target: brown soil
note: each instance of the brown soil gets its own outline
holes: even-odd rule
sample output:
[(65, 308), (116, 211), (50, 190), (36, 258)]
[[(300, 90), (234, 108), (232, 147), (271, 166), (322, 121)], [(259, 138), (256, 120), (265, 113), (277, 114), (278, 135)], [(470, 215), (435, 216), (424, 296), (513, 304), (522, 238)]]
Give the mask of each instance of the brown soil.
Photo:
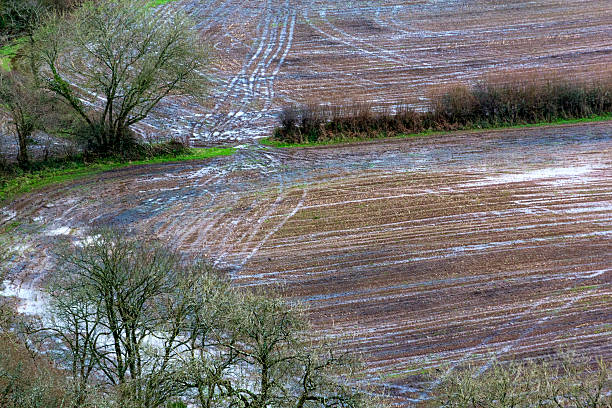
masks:
[(23, 223), (17, 231), (28, 246), (20, 268), (13, 270), (13, 281), (37, 282), (47, 267), (50, 247), (62, 227), (70, 227), (72, 237), (82, 236), (91, 225), (113, 225), (127, 228), (135, 234), (158, 236), (194, 255), (204, 255), (231, 274), (236, 285), (266, 286), (309, 304), (314, 324), (324, 333), (341, 337), (346, 348), (362, 353), (368, 365), (368, 383), (379, 385), (404, 405), (420, 398), (435, 384), (423, 380), (421, 369), (438, 368), (444, 371), (468, 360), (484, 365), (493, 357), (503, 358), (551, 354), (566, 346), (589, 355), (611, 358), (612, 312), (612, 123), (605, 123), (445, 136), (319, 148), (282, 150), (259, 148), (241, 149), (235, 156), (199, 162), (145, 166), (115, 171), (25, 196), (3, 210), (18, 212)]
[(380, 106), (409, 103), (418, 108), (427, 108), (431, 94), (451, 83), (475, 81), (492, 75), (511, 82), (518, 77), (563, 77), (572, 80), (591, 79), (610, 74), (612, 59), (612, 38), (610, 5), (608, 0), (467, 1), (461, 0), (359, 0), (348, 2), (313, 0), (180, 0), (160, 8), (160, 12), (169, 13), (180, 7), (195, 17), (203, 37), (213, 45), (211, 102), (206, 107), (181, 99), (169, 100), (142, 129), (146, 133), (180, 135), (199, 145), (250, 141), (254, 138), (269, 135), (281, 107), (292, 103), (345, 104), (367, 102)]

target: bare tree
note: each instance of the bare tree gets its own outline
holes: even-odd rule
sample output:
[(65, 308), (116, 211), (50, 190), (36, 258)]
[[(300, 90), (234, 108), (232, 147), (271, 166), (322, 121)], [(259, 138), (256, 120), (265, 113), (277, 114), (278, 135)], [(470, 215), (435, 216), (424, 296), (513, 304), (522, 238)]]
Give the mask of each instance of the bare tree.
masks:
[(233, 382), (238, 380), (236, 369), (238, 361), (238, 356), (231, 347), (221, 347), (226, 344), (234, 345), (238, 338), (234, 330), (232, 317), (240, 312), (240, 299), (236, 291), (232, 289), (226, 280), (222, 280), (215, 274), (208, 274), (186, 280), (181, 291), (189, 303), (196, 306), (190, 308), (188, 318), (184, 327), (183, 337), (189, 340), (186, 344), (184, 374), (180, 380), (186, 388), (192, 391), (201, 407), (207, 408), (227, 406), (229, 394)]
[(145, 2), (138, 0), (110, 0), (101, 2), (87, 2), (67, 16), (53, 16), (35, 34), (33, 52), (38, 62), (37, 72), (46, 87), (64, 99), (86, 124), (87, 137), (95, 148), (103, 151), (116, 150), (132, 141), (131, 126), (146, 118), (161, 100), (171, 95), (201, 96), (206, 82), (201, 72), (206, 63), (207, 53), (190, 19), (183, 13), (178, 11), (168, 15), (158, 13)]
[[(9, 73), (0, 68), (0, 111), (9, 117), (11, 130), (15, 134), (18, 147), (17, 161), (23, 167), (29, 163), (28, 146), (32, 133), (43, 128), (43, 118), (52, 114), (55, 101), (47, 95), (41, 91), (35, 78), (32, 74), (35, 72), (35, 61), (31, 56), (24, 58), (10, 55)], [(5, 37), (0, 42), (16, 36), (24, 36), (12, 44), (15, 53), (25, 45), (24, 38), (32, 47), (34, 42), (33, 37), (34, 30), (47, 13), (51, 10), (53, 1), (41, 0), (3, 0), (0, 9), (0, 25), (4, 26)], [(24, 61), (13, 61), (16, 59), (23, 59)], [(11, 67), (16, 69), (11, 71)]]
[(52, 280), (48, 288), (51, 301), (51, 317), (39, 331), (47, 334), (47, 338), (61, 341), (64, 359), (71, 369), (75, 394), (80, 404), (85, 403), (92, 384), (101, 383), (116, 396), (118, 404), (123, 407), (158, 407), (175, 398), (184, 397), (187, 390), (197, 391), (198, 383), (194, 379), (192, 358), (196, 356), (209, 367), (210, 350), (198, 340), (211, 337), (224, 312), (235, 308), (234, 296), (227, 282), (219, 277), (208, 265), (197, 262), (183, 262), (177, 253), (154, 242), (138, 242), (114, 231), (100, 231), (93, 240), (82, 247), (62, 250), (60, 272)]
[(372, 405), (372, 401), (348, 383), (356, 381), (354, 369), (359, 366), (349, 353), (338, 351), (338, 344), (314, 337), (301, 307), (289, 304), (279, 298), (248, 293), (239, 295), (223, 293), (223, 301), (215, 300), (212, 308), (205, 308), (208, 318), (202, 319), (202, 323), (192, 326), (195, 330), (192, 337), (196, 341), (191, 348), (190, 364), (185, 377), (197, 391), (198, 403), (204, 408), (237, 406), (246, 408), (283, 407), (301, 408), (308, 407), (366, 407)]
[(182, 271), (180, 260), (175, 253), (155, 244), (141, 244), (114, 232), (102, 231), (95, 241), (62, 255), (62, 272), (49, 289), (54, 319), (43, 330), (60, 339), (65, 347), (75, 383), (75, 391), (82, 402), (93, 374), (119, 392), (120, 406), (157, 407), (179, 394), (182, 388), (174, 377), (178, 371), (179, 354), (187, 340), (180, 337), (182, 325), (187, 317), (187, 299), (182, 300), (180, 291)]
[(69, 363), (72, 375), (73, 395), (78, 406), (83, 405), (88, 398), (92, 376), (97, 366), (97, 349), (99, 338), (103, 332), (101, 323), (102, 313), (100, 304), (92, 301), (91, 296), (86, 287), (80, 286), (72, 277), (58, 278), (51, 284), (49, 292), (52, 296), (51, 309), (54, 313), (49, 317), (50, 321), (44, 330), (53, 337), (59, 339), (65, 347), (61, 349), (64, 356)]
[(346, 384), (353, 376), (351, 358), (305, 333), (309, 329), (301, 309), (276, 298), (266, 298), (260, 295), (239, 292), (204, 263), (182, 260), (179, 254), (157, 243), (135, 241), (115, 232), (103, 231), (82, 247), (64, 251), (62, 267), (48, 290), (53, 318), (39, 330), (62, 342), (65, 360), (71, 368), (76, 400), (83, 404), (93, 384), (103, 383), (122, 407), (156, 408), (178, 398), (205, 408), (238, 407), (248, 408), (281, 407), (364, 407), (369, 404), (364, 395)]
[[(10, 119), (7, 123), (8, 130), (14, 134), (18, 148), (17, 161), (23, 167), (27, 166), (30, 161), (28, 151), (33, 134), (37, 131), (44, 132), (48, 135), (63, 135), (64, 129), (73, 125), (74, 116), (67, 109), (64, 103), (54, 95), (39, 87), (27, 66), (20, 66), (20, 69), (9, 72), (0, 72), (0, 111)], [(47, 159), (48, 148), (44, 155)]]
[(9, 124), (15, 134), (18, 147), (18, 151), (17, 160), (20, 165), (25, 166), (29, 163), (28, 148), (29, 141), (32, 134), (39, 126), (42, 113), (40, 95), (37, 91), (28, 77), (15, 72), (4, 72), (0, 69), (0, 109), (11, 118)]
[(254, 294), (248, 294), (242, 299), (239, 311), (233, 318), (234, 331), (239, 339), (231, 344), (221, 345), (238, 355), (236, 367), (242, 367), (246, 380), (241, 383), (237, 381), (228, 391), (235, 402), (245, 407), (259, 408), (272, 407), (290, 407), (294, 408), (315, 407), (325, 408), (329, 407), (348, 408), (368, 406), (371, 401), (346, 382), (355, 381), (355, 362), (347, 352), (337, 351), (338, 344), (313, 337), (302, 308), (297, 305), (292, 305), (277, 297), (266, 297)]

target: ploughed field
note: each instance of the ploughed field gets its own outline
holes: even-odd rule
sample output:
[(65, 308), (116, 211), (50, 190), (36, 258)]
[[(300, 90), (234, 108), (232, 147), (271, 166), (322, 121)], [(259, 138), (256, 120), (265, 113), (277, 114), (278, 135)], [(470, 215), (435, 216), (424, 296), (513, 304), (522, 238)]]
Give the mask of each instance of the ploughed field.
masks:
[(211, 45), (211, 100), (205, 107), (177, 98), (167, 102), (139, 129), (144, 133), (156, 136), (162, 133), (188, 138), (196, 145), (241, 142), (269, 135), (281, 107), (290, 104), (322, 103), (341, 104), (365, 102), (380, 106), (391, 106), (404, 103), (423, 109), (427, 107), (430, 94), (450, 83), (475, 81), (493, 73), (511, 81), (516, 71), (528, 76), (559, 76), (571, 79), (595, 79), (599, 73), (608, 72), (612, 59), (611, 7), (608, 0), (467, 1), (463, 0), (246, 0), (176, 0), (158, 8), (160, 13), (171, 13), (181, 8), (193, 16), (202, 35)]
[(308, 304), (314, 324), (323, 334), (340, 337), (347, 348), (362, 353), (367, 367), (364, 383), (376, 385), (404, 406), (422, 399), (435, 384), (427, 381), (422, 369), (444, 372), (468, 361), (485, 367), (492, 359), (554, 354), (560, 347), (569, 347), (581, 353), (612, 358), (612, 122), (604, 123), (451, 135), (320, 148), (283, 150), (255, 147), (241, 149), (233, 156), (198, 162), (144, 166), (119, 170), (27, 195), (4, 208), (4, 223), (24, 221), (15, 231), (21, 238), (22, 260), (9, 277), (25, 290), (38, 284), (51, 263), (50, 246), (60, 235), (82, 240), (89, 226), (119, 226), (135, 234), (159, 237), (193, 255), (204, 256), (231, 275), (235, 284), (270, 288)]

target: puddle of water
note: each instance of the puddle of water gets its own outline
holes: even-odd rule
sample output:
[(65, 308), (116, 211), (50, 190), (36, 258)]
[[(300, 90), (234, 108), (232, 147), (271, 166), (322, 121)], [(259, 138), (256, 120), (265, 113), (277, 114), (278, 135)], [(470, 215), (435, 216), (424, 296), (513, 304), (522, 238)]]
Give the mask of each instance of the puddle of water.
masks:
[(521, 173), (503, 174), (496, 176), (486, 178), (480, 181), (462, 184), (460, 187), (476, 187), (500, 184), (517, 183), (550, 179), (564, 178), (572, 182), (578, 183), (587, 181), (583, 176), (592, 172), (597, 169), (590, 166), (580, 166), (576, 167), (552, 167), (534, 170)]
[(70, 235), (73, 230), (69, 227), (63, 226), (65, 227), (60, 227), (49, 230), (46, 235), (50, 236), (69, 235)]
[(2, 284), (2, 289), (0, 292), (0, 296), (5, 297), (12, 297), (18, 300), (17, 312), (28, 315), (42, 315), (47, 308), (47, 300), (42, 292), (29, 286), (25, 287), (19, 286), (6, 279)]

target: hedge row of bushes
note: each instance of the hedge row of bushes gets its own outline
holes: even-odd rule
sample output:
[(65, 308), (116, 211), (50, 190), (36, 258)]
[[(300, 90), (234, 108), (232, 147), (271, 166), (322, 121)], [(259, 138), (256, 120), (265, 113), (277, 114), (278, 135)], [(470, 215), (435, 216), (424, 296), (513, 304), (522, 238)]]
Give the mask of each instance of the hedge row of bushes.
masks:
[(313, 143), (337, 139), (370, 138), (431, 131), (443, 131), (474, 128), (486, 128), (573, 119), (612, 113), (612, 77), (610, 80), (588, 83), (574, 83), (558, 81), (541, 83), (523, 81), (510, 84), (501, 84), (482, 82), (473, 87), (455, 86), (433, 99), (430, 111), (420, 112), (405, 105), (396, 109), (374, 110), (372, 105), (360, 104), (346, 107), (313, 105), (285, 108), (280, 115), (280, 126), (274, 131), (274, 139), (290, 143)]

